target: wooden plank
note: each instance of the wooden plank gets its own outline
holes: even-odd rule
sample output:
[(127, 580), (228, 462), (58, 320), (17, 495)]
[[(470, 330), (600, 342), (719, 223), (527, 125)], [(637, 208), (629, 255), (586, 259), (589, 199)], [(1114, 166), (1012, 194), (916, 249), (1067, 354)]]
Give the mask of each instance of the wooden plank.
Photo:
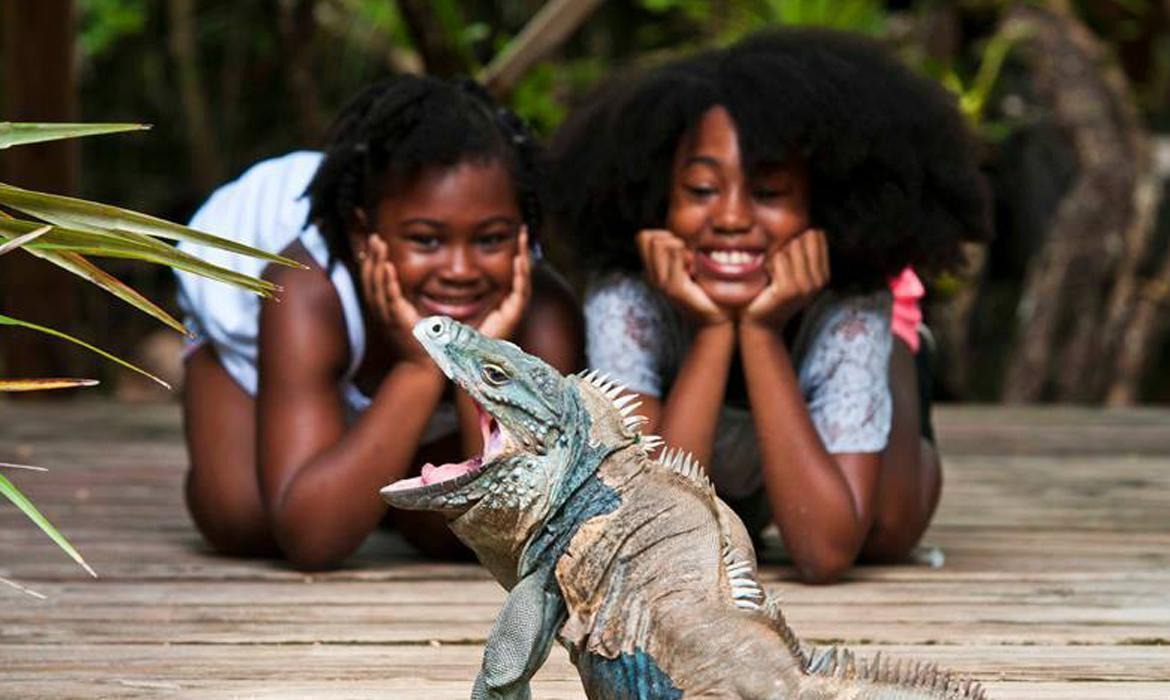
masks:
[[(475, 565), (422, 561), (394, 533), (377, 533), (342, 571), (307, 576), (277, 563), (210, 556), (189, 523), (180, 497), (185, 460), (175, 406), (116, 407), (101, 402), (48, 405), (0, 403), (0, 461), (41, 462), (56, 468), (47, 474), (19, 475), (20, 483), (94, 563), (104, 578), (92, 582), (14, 509), (0, 509), (0, 575), (17, 578), (51, 596), (39, 602), (0, 590), (0, 688), (13, 697), (466, 697), (483, 642), (504, 592)], [(984, 680), (993, 698), (1170, 698), (1170, 411), (1099, 412), (1089, 409), (942, 408), (937, 415), (946, 461), (944, 500), (927, 540), (944, 548), (947, 565), (858, 567), (841, 586), (807, 587), (794, 584), (790, 566), (767, 564), (760, 571), (767, 588), (781, 591), (789, 621), (803, 637), (819, 641), (845, 640), (862, 655), (881, 652), (933, 661)], [(562, 651), (557, 650), (535, 683), (535, 697), (580, 699), (582, 691)]]
[[(60, 646), (29, 644), (5, 648), (5, 676), (14, 680), (50, 673), (65, 678), (145, 676), (181, 684), (219, 673), (225, 678), (246, 678), (264, 681), (288, 676), (293, 670), (302, 679), (322, 680), (347, 676), (355, 681), (389, 679), (412, 674), (422, 679), (458, 681), (469, 685), (481, 660), (480, 645), (403, 645), (397, 646), (306, 644), (284, 645), (234, 645), (230, 646), (174, 644), (128, 645), (75, 645), (75, 652), (62, 655)], [(1052, 681), (1074, 671), (1083, 682), (1170, 682), (1170, 649), (1163, 647), (1073, 647), (1031, 649), (977, 644), (950, 647), (923, 645), (868, 645), (855, 650), (869, 659), (876, 654), (902, 660), (929, 660), (957, 673), (983, 681)], [(549, 679), (576, 679), (576, 672), (563, 648), (555, 647), (539, 677)]]

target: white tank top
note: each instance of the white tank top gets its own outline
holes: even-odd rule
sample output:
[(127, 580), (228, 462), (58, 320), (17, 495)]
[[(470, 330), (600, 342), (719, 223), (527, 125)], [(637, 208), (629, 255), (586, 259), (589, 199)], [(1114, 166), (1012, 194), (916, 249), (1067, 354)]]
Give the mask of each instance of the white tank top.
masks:
[[(365, 353), (365, 329), (354, 283), (344, 265), (329, 265), (327, 244), (315, 226), (305, 226), (309, 203), (303, 195), (321, 159), (321, 153), (297, 152), (262, 162), (250, 167), (239, 178), (218, 188), (192, 217), (190, 227), (231, 239), (266, 251), (280, 252), (298, 238), (318, 265), (327, 272), (341, 302), (351, 355), (341, 386), (347, 405), (356, 412), (368, 407), (369, 401), (351, 383)], [(185, 322), (196, 335), (196, 343), (212, 341), (227, 372), (251, 396), (257, 393), (258, 330), (260, 298), (250, 292), (193, 274), (177, 271), (180, 305), (187, 316)], [(265, 261), (182, 241), (178, 248), (210, 262), (252, 276), (260, 276), (267, 265)]]
[[(316, 226), (305, 226), (309, 208), (308, 198), (303, 195), (323, 156), (319, 152), (299, 151), (255, 164), (237, 179), (218, 188), (198, 210), (189, 224), (192, 228), (229, 238), (266, 251), (279, 252), (298, 239), (317, 264), (327, 273), (341, 303), (350, 352), (349, 363), (338, 384), (351, 421), (369, 406), (372, 400), (361, 392), (353, 381), (366, 353), (366, 332), (357, 290), (348, 269), (338, 261), (331, 266), (326, 242)], [(226, 371), (248, 393), (255, 397), (258, 387), (258, 332), (260, 300), (255, 294), (223, 283), (176, 270), (179, 286), (178, 299), (185, 316), (184, 322), (196, 336), (193, 343), (212, 342)], [(182, 241), (179, 248), (204, 260), (250, 276), (259, 277), (267, 265), (265, 261)], [(458, 423), (452, 403), (439, 404), (421, 441), (425, 443), (457, 429)]]

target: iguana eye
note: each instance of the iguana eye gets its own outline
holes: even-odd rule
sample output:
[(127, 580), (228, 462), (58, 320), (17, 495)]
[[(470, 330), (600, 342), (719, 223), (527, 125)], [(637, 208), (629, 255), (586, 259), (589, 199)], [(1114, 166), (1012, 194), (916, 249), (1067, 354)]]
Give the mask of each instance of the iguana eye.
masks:
[(506, 371), (497, 365), (491, 364), (486, 364), (482, 366), (481, 374), (485, 382), (496, 387), (504, 385), (510, 381), (510, 377)]

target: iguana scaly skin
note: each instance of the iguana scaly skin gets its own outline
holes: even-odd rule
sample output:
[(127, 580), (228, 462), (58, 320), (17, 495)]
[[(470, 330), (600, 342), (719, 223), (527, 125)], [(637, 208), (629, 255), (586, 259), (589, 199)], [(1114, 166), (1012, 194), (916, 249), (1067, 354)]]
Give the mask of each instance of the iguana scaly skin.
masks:
[(858, 661), (843, 649), (805, 650), (785, 622), (776, 599), (764, 591), (756, 579), (754, 552), (742, 523), (716, 495), (702, 468), (688, 454), (668, 449), (654, 459), (662, 440), (642, 434), (632, 395), (595, 373), (566, 377), (509, 342), (489, 339), (445, 316), (420, 320), (413, 333), (443, 371), (479, 404), (485, 455), (460, 464), (424, 467), (423, 476), (384, 487), (383, 497), (395, 507), (443, 511), (452, 528), (510, 593), (488, 639), (471, 698), (529, 698), (529, 680), (546, 659), (554, 639), (566, 646), (591, 699), (733, 698), (868, 699), (971, 699), (984, 697), (980, 686), (925, 665)]

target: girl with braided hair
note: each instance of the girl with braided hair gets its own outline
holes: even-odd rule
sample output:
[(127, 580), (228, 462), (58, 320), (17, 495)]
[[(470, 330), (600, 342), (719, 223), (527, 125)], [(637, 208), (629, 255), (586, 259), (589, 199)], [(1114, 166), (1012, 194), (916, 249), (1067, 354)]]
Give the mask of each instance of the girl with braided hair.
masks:
[[(191, 221), (192, 226), (282, 253), (306, 266), (302, 270), (273, 266), (262, 273), (283, 289), (279, 300), (264, 301), (180, 272), (180, 303), (198, 337), (186, 359), (184, 414), (190, 462), (186, 501), (196, 524), (212, 548), (232, 555), (280, 555), (302, 570), (333, 567), (350, 554), (387, 515), (378, 488), (424, 463), (451, 463), (481, 451), (478, 418), (471, 400), (451, 386), (410, 335), (415, 320), (440, 313), (475, 326), (490, 337), (508, 338), (567, 373), (579, 368), (582, 340), (580, 315), (569, 289), (541, 260), (537, 239), (541, 220), (537, 147), (519, 119), (473, 83), (404, 75), (369, 87), (344, 109), (332, 127), (324, 153), (298, 152), (257, 164), (235, 181), (217, 190)], [(445, 557), (464, 552), (439, 518), (425, 513), (391, 512), (390, 522), (425, 553)], [(202, 249), (191, 252), (246, 273), (261, 273), (257, 263)]]
[(870, 39), (824, 30), (781, 29), (751, 37), (729, 48), (676, 60), (600, 94), (564, 124), (551, 146), (550, 220), (577, 245), (594, 274), (585, 299), (588, 363), (639, 394), (649, 426), (670, 444), (692, 451), (754, 536), (774, 524), (803, 581), (834, 581), (858, 561), (904, 561), (929, 524), (939, 497), (942, 472), (927, 413), (928, 384), (916, 368), (918, 282), (908, 268), (931, 276), (961, 267), (963, 242), (988, 238), (987, 204), (968, 131), (952, 97), (933, 82), (915, 75)]

